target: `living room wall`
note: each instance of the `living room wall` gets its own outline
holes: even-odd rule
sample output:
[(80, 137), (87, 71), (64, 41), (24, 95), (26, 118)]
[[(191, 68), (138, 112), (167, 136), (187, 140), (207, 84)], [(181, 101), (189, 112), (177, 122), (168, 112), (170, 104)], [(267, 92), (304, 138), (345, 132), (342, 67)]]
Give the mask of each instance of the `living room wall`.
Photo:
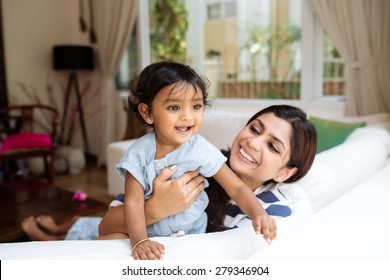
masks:
[(4, 41), (8, 94), (9, 98), (17, 97), (22, 98), (22, 92), (17, 82), (23, 82), (26, 86), (36, 88), (37, 92), (42, 93), (46, 91), (46, 86), (49, 75), (63, 76), (65, 73), (56, 73), (52, 68), (52, 49), (53, 45), (62, 44), (89, 44), (87, 35), (79, 31), (78, 20), (78, 1), (60, 0), (36, 0), (32, 1), (18, 0), (2, 0), (3, 11)]
[[(52, 67), (52, 49), (53, 45), (69, 44), (90, 45), (88, 33), (82, 33), (79, 24), (79, 0), (36, 0), (32, 1), (20, 0), (1, 0), (3, 15), (3, 33), (8, 94), (9, 103), (31, 103), (22, 90), (20, 83), (26, 86), (30, 92), (35, 90), (45, 103), (48, 99), (47, 86), (55, 84), (54, 93), (58, 99), (63, 96), (69, 73), (65, 71), (54, 71)], [(99, 119), (96, 115), (105, 108), (99, 108), (100, 101), (98, 96), (83, 106), (86, 117), (86, 122), (89, 138), (90, 149), (92, 153), (99, 149), (99, 128)], [(78, 71), (80, 89), (88, 82), (92, 83), (90, 91), (98, 93), (100, 74), (96, 66), (94, 71)], [(83, 146), (81, 134), (78, 130), (75, 136), (73, 146)], [(117, 134), (123, 136), (123, 126)]]

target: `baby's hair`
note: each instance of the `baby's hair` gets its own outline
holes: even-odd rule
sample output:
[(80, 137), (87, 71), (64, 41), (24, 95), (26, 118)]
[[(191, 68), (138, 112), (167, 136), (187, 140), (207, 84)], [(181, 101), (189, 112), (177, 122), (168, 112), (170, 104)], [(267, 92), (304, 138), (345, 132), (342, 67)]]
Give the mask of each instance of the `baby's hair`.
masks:
[(138, 77), (131, 83), (130, 88), (131, 93), (128, 100), (130, 109), (134, 111), (138, 119), (144, 124), (148, 125), (144, 120), (138, 110), (138, 106), (141, 102), (147, 104), (149, 108), (156, 95), (164, 88), (168, 86), (174, 85), (171, 92), (178, 89), (180, 90), (192, 86), (196, 93), (199, 89), (202, 93), (204, 106), (208, 106), (208, 99), (207, 101), (209, 81), (195, 72), (190, 66), (178, 63), (170, 62), (160, 62), (151, 64), (144, 68)]

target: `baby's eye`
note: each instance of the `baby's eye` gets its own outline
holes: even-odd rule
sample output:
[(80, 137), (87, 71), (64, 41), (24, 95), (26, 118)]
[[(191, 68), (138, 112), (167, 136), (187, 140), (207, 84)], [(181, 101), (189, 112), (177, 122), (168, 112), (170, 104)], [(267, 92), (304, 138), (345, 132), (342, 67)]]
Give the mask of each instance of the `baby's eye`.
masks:
[(172, 105), (168, 107), (168, 110), (176, 111), (180, 109), (181, 108), (177, 105)]
[(201, 104), (197, 104), (193, 106), (193, 109), (198, 110), (202, 108), (204, 106)]

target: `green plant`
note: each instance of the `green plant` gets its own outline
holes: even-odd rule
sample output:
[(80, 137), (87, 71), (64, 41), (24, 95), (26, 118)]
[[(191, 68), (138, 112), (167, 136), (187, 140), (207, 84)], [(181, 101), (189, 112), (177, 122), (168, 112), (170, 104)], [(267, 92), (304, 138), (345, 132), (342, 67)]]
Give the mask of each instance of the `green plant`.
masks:
[(161, 61), (172, 61), (184, 63), (186, 60), (186, 33), (189, 27), (188, 14), (184, 1), (185, 0), (155, 0), (154, 3), (153, 15), (155, 18), (155, 26), (153, 34), (151, 36), (152, 58), (152, 62)]
[[(301, 37), (301, 30), (299, 26), (291, 23), (284, 24), (281, 24), (274, 27), (269, 26), (261, 28), (255, 25), (250, 25), (247, 29), (247, 39), (242, 46), (240, 52), (247, 50), (251, 57), (251, 62), (252, 80), (256, 81), (257, 74), (259, 70), (256, 64), (258, 56), (262, 56), (265, 58), (268, 75), (268, 80), (272, 81), (292, 79), (296, 78), (300, 75), (294, 68), (294, 58), (296, 51), (296, 43), (300, 41)], [(280, 69), (280, 63), (283, 55), (288, 58), (283, 58), (286, 62), (286, 63), (281, 72)], [(275, 96), (275, 89), (269, 89), (270, 95)]]

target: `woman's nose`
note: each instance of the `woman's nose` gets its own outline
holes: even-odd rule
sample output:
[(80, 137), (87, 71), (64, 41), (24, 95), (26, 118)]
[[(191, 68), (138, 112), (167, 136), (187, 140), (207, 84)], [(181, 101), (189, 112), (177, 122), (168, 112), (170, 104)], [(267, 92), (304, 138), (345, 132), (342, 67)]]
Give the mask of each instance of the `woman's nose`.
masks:
[(265, 144), (264, 141), (264, 139), (260, 136), (256, 136), (254, 137), (250, 137), (248, 140), (248, 144), (249, 148), (255, 151), (260, 152)]

